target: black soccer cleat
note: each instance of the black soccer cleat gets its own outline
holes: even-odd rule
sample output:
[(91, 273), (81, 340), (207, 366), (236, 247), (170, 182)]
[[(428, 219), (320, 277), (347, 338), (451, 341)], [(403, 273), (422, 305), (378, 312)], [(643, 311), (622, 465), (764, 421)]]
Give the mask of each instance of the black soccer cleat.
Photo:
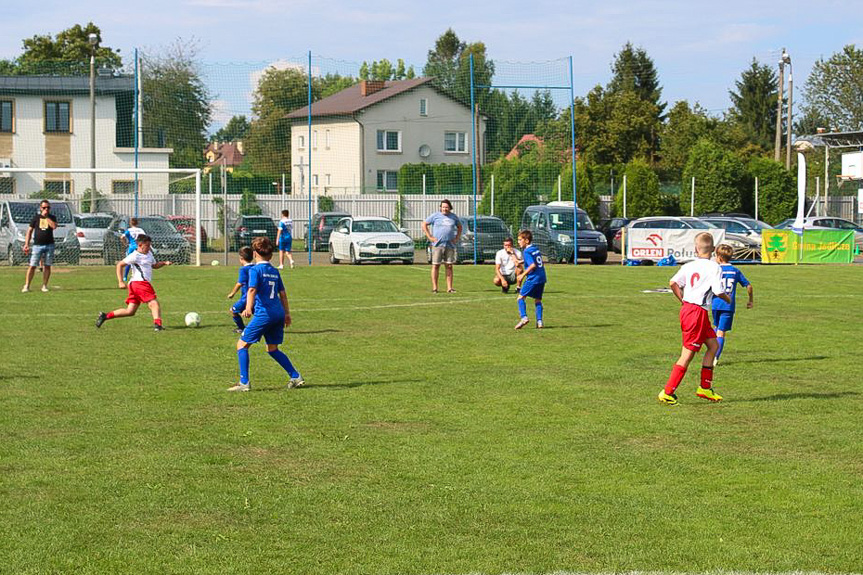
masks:
[(100, 312), (95, 322), (95, 326), (96, 328), (100, 328), (103, 323), (107, 320), (107, 314), (104, 312)]
[(161, 325), (156, 324), (155, 326), (154, 324), (154, 330), (155, 332), (159, 332), (164, 331), (164, 327)]

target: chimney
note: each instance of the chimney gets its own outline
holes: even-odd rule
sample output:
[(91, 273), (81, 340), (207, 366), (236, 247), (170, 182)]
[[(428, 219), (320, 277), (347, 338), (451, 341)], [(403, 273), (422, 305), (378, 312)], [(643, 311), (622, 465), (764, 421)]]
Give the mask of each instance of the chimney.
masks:
[(376, 80), (363, 80), (360, 84), (360, 90), (363, 97), (369, 96), (384, 89), (385, 87), (385, 82)]
[(235, 143), (236, 148), (239, 153), (239, 154), (243, 155), (244, 153), (244, 145), (242, 140), (237, 140)]

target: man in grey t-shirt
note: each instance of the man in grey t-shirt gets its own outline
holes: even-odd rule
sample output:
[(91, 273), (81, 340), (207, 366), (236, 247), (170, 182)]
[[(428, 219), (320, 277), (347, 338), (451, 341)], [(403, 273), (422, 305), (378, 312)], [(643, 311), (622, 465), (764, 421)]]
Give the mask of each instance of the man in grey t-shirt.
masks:
[(453, 265), (456, 260), (455, 247), (462, 234), (462, 226), (460, 220), (452, 211), (452, 204), (447, 198), (440, 202), (440, 211), (432, 214), (422, 223), (422, 229), (430, 244), (432, 252), (432, 262), (431, 275), (433, 292), (438, 293), (438, 281), (440, 264), (444, 263), (445, 267), (446, 280), (448, 293), (453, 293)]

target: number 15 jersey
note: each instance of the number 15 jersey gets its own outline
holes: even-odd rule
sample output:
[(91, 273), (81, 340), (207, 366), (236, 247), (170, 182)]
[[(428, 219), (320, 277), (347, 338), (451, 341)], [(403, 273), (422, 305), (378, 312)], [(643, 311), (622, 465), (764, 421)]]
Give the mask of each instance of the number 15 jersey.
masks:
[(255, 296), (254, 313), (255, 318), (266, 319), (270, 321), (284, 321), (285, 311), (278, 293), (284, 290), (284, 285), (277, 269), (268, 262), (260, 262), (249, 268), (248, 287), (256, 290)]

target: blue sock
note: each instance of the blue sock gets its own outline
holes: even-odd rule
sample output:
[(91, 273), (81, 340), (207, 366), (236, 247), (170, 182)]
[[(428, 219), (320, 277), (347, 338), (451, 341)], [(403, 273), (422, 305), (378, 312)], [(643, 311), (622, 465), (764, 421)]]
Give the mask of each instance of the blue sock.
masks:
[(520, 297), (517, 301), (520, 314), (520, 317), (524, 318), (527, 317), (527, 312), (526, 303), (524, 299)]
[(244, 329), (245, 327), (243, 320), (241, 315), (239, 314), (234, 313), (232, 317), (232, 318), (238, 329)]
[(542, 302), (540, 301), (536, 301), (536, 320), (539, 322), (543, 321), (542, 320), (543, 309)]
[(717, 337), (717, 339), (719, 346), (715, 357), (718, 359), (720, 356), (723, 350), (725, 341), (725, 337)]
[(277, 349), (276, 351), (268, 352), (271, 357), (288, 373), (291, 378), (296, 378), (301, 376), (295, 368), (287, 356), (281, 351)]
[(249, 384), (250, 361), (248, 347), (237, 350), (238, 359), (240, 370), (240, 383), (245, 384)]

